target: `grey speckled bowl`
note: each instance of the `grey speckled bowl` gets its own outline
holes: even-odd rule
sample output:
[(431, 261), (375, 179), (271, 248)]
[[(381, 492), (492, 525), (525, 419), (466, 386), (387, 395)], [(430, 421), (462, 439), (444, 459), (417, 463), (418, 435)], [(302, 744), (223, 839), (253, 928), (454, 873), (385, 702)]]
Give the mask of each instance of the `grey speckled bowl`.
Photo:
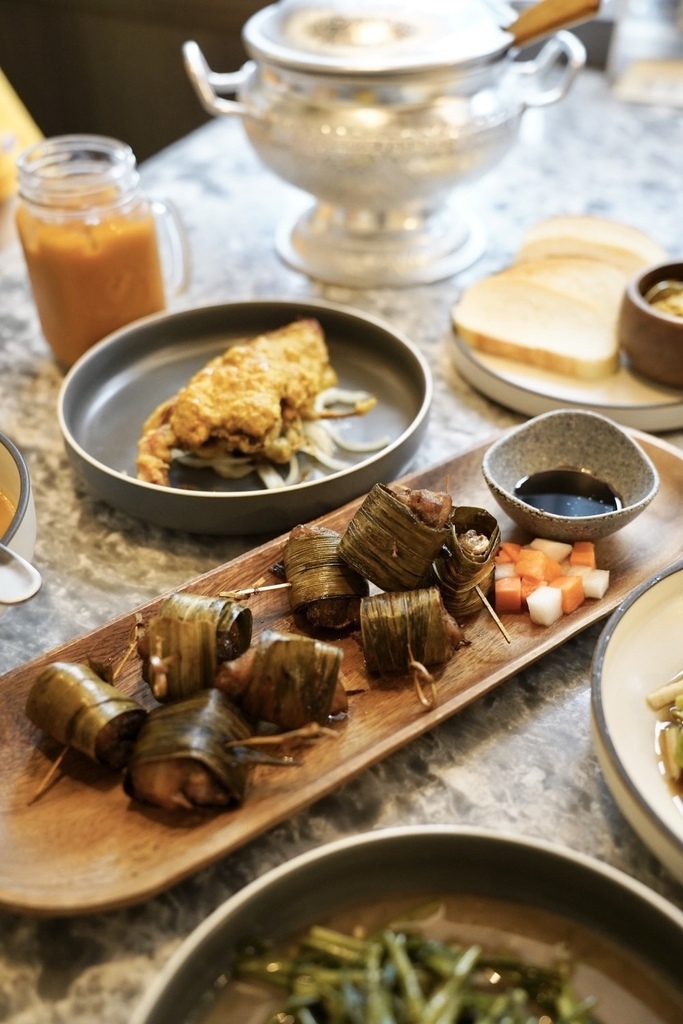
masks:
[[(683, 944), (683, 912), (641, 883), (603, 863), (563, 847), (503, 833), (453, 826), (406, 826), (350, 836), (302, 854), (255, 879), (215, 910), (179, 947), (147, 991), (129, 1024), (242, 1024), (246, 1018), (227, 1004), (216, 979), (224, 981), (237, 953), (248, 941), (284, 941), (312, 925), (377, 904), (381, 901), (400, 900), (403, 907), (423, 904), (426, 897), (467, 897), (510, 901), (520, 909), (513, 931), (524, 934), (525, 926), (538, 941), (542, 936), (525, 921), (525, 911), (541, 910), (559, 917), (561, 933), (567, 941), (577, 923), (630, 956), (632, 982), (634, 964), (648, 972), (645, 992), (641, 993), (643, 1016), (630, 1004), (632, 1012), (609, 1014), (604, 1019), (632, 1022), (638, 1020), (679, 1021), (683, 995), (680, 967)], [(649, 1013), (655, 992), (670, 991), (672, 1004), (669, 1013)], [(598, 969), (610, 973), (615, 967), (603, 954)], [(478, 924), (492, 926), (490, 914), (481, 909)]]
[[(613, 533), (629, 523), (645, 509), (654, 498), (659, 486), (659, 477), (650, 459), (625, 430), (606, 417), (588, 411), (559, 409), (540, 415), (511, 430), (487, 449), (482, 462), (483, 475), (495, 499), (512, 520), (532, 535), (560, 541), (595, 540)], [(588, 516), (574, 517), (550, 513), (528, 504), (514, 494), (515, 487), (522, 478), (542, 471), (566, 468), (587, 471), (610, 486), (622, 499), (621, 509)]]

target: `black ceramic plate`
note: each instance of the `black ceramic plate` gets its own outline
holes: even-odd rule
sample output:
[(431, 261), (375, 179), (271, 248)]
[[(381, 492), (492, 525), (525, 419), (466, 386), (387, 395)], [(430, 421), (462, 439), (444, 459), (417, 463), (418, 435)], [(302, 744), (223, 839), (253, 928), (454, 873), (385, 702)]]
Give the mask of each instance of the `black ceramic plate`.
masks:
[[(85, 354), (66, 376), (59, 397), (59, 421), (71, 463), (98, 497), (115, 507), (157, 525), (197, 533), (232, 535), (282, 532), (301, 521), (309, 521), (369, 490), (375, 482), (392, 480), (406, 468), (426, 430), (432, 394), (431, 373), (422, 355), (408, 339), (380, 320), (345, 307), (324, 302), (272, 300), (228, 303), (146, 318), (115, 333)], [(305, 316), (314, 316), (321, 322), (341, 387), (371, 391), (377, 398), (376, 408), (345, 423), (346, 435), (356, 441), (387, 440), (379, 450), (364, 454), (340, 452), (348, 467), (309, 476), (298, 484), (267, 491), (254, 473), (240, 481), (228, 481), (209, 470), (186, 470), (169, 488), (146, 483), (135, 478), (136, 445), (145, 419), (159, 403), (176, 392), (195, 371), (233, 342), (273, 329)]]

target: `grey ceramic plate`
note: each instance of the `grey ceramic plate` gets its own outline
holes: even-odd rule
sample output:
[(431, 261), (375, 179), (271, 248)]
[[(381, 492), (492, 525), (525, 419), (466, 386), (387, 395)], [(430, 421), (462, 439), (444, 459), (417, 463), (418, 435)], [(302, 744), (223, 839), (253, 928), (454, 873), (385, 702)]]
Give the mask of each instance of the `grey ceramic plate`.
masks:
[[(413, 826), (377, 831), (342, 839), (301, 855), (256, 879), (218, 908), (181, 945), (143, 999), (130, 1024), (209, 1024), (238, 1019), (214, 988), (217, 979), (224, 979), (238, 950), (248, 942), (269, 939), (280, 942), (317, 923), (387, 900), (400, 900), (402, 907), (418, 905), (428, 896), (504, 900), (518, 907), (509, 932), (541, 940), (538, 918), (527, 919), (530, 912), (553, 914), (562, 937), (578, 956), (576, 982), (581, 996), (588, 994), (582, 987), (596, 985), (591, 964), (613, 982), (601, 987), (597, 1019), (612, 1024), (669, 1024), (679, 1020), (683, 1003), (679, 962), (683, 951), (683, 913), (642, 884), (604, 864), (563, 847), (501, 833), (447, 826)], [(630, 956), (631, 970), (628, 975), (574, 932), (578, 925)], [(494, 923), (486, 906), (477, 909), (466, 915), (470, 925), (481, 929)], [(665, 989), (671, 994), (666, 1014), (653, 1004)]]
[[(59, 396), (59, 420), (70, 461), (92, 492), (110, 505), (156, 525), (197, 533), (232, 535), (283, 532), (298, 522), (311, 520), (369, 490), (375, 482), (396, 478), (407, 466), (425, 433), (432, 396), (431, 373), (421, 353), (407, 338), (382, 321), (349, 308), (325, 302), (272, 300), (227, 303), (147, 318), (118, 331), (86, 353), (67, 374)], [(360, 441), (387, 439), (380, 450), (364, 454), (341, 453), (349, 467), (271, 491), (265, 490), (254, 474), (240, 481), (225, 481), (209, 470), (186, 470), (169, 488), (146, 483), (135, 478), (136, 445), (145, 419), (158, 403), (176, 392), (203, 364), (233, 342), (307, 316), (317, 317), (324, 328), (332, 363), (343, 387), (368, 390), (377, 397), (377, 406), (366, 415), (347, 422), (348, 437)]]

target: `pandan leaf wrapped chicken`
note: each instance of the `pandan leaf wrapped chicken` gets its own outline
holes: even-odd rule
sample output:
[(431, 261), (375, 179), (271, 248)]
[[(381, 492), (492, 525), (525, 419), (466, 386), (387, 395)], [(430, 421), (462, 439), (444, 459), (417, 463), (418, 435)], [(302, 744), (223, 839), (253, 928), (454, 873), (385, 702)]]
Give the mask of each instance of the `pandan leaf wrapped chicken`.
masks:
[(340, 671), (343, 652), (337, 647), (309, 637), (267, 629), (260, 637), (258, 642), (236, 660), (222, 664), (216, 673), (215, 686), (229, 696), (252, 722), (264, 721), (283, 729), (297, 729), (312, 722), (323, 724), (333, 715), (345, 712), (348, 701), (341, 680)]
[(343, 630), (358, 626), (359, 619), (360, 599), (369, 593), (369, 583), (345, 562), (339, 553), (340, 534), (327, 528), (311, 525), (298, 525), (291, 531), (283, 548), (283, 562), (285, 578), (290, 583), (290, 600), (293, 611), (310, 627), (320, 629)]
[(459, 626), (446, 610), (436, 587), (401, 592), (393, 591), (368, 596), (361, 601), (361, 639), (366, 665), (371, 674), (381, 675), (406, 672), (412, 665), (419, 664), (425, 667), (448, 662), (458, 647), (466, 642)]
[(412, 490), (401, 485), (375, 484), (348, 524), (339, 544), (339, 554), (355, 571), (384, 591), (405, 590), (420, 587), (428, 580), (432, 565), (450, 534), (448, 522), (453, 502), (448, 494), (426, 490)]
[(63, 662), (55, 662), (42, 670), (32, 685), (27, 698), (26, 715), (36, 726), (65, 746), (80, 751), (92, 760), (115, 770), (123, 769), (129, 758), (134, 744), (147, 716), (146, 710), (133, 699), (100, 677), (86, 664)]
[(487, 598), (494, 586), (495, 558), (500, 546), (501, 534), (497, 520), (485, 509), (467, 506), (458, 506), (452, 510), (450, 518), (451, 535), (442, 554), (435, 559), (433, 567), (434, 579), (441, 593), (446, 609), (459, 620), (479, 613), (483, 606), (479, 591)]
[(124, 775), (124, 790), (137, 800), (171, 810), (180, 808), (209, 807), (228, 807), (241, 804), (245, 793), (252, 756), (242, 748), (231, 745), (252, 737), (252, 728), (224, 694), (215, 689), (201, 691), (171, 704), (161, 706), (151, 711), (139, 735)]
[(212, 686), (216, 669), (219, 662), (236, 658), (247, 649), (251, 641), (253, 617), (249, 608), (230, 598), (177, 593), (166, 598), (160, 606), (158, 614), (150, 618), (139, 645), (139, 652), (143, 660), (143, 677), (149, 684), (156, 699), (161, 702), (177, 699)]

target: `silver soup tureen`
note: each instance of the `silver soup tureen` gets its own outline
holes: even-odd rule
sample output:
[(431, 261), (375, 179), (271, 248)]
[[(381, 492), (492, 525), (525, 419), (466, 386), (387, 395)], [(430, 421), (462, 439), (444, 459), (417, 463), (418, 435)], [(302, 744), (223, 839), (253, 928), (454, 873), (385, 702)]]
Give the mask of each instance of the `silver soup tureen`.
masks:
[(522, 115), (527, 107), (548, 105), (562, 98), (585, 61), (585, 48), (571, 32), (557, 31), (530, 60), (520, 60), (514, 10), (488, 0), (282, 0), (257, 11), (243, 27), (243, 42), (250, 58), (235, 74), (213, 73), (196, 42), (186, 42), (183, 49), (186, 71), (204, 107), (214, 115), (238, 115), (255, 150), (271, 171), (317, 200), (291, 224), (282, 225), (277, 241), (278, 252), (288, 264), (314, 277), (351, 287), (403, 286), (446, 278), (470, 265), (485, 249), (482, 225), (457, 214), (450, 201), (455, 186), (475, 180), (497, 164), (516, 142)]

